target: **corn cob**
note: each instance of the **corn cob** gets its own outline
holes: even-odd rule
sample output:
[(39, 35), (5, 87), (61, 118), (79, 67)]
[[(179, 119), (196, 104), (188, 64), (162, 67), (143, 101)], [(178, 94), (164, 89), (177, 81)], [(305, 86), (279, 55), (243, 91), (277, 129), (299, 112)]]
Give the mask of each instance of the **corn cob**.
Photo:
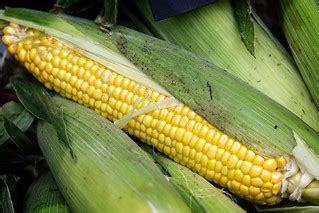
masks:
[(67, 213), (71, 211), (63, 197), (60, 192), (50, 172), (48, 172), (38, 178), (29, 188), (27, 192), (26, 199), (24, 206), (24, 212), (28, 213), (30, 212), (34, 213), (37, 212), (41, 212), (46, 213), (44, 212)]
[(319, 109), (319, 68), (318, 70), (319, 62), (319, 50), (318, 52), (319, 44), (319, 5), (317, 0), (301, 1), (290, 1), (285, 0), (281, 1), (280, 0), (283, 22), (283, 29), (293, 54), (295, 60), (300, 70), (302, 76), (313, 98), (314, 103), (315, 103)]
[[(315, 130), (319, 131), (319, 112), (316, 108), (295, 64), (288, 54), (276, 39), (271, 34), (267, 28), (253, 19), (255, 35), (254, 47), (256, 56), (252, 56), (245, 46), (241, 39), (231, 5), (231, 0), (222, 0), (218, 2), (182, 15), (155, 22), (153, 18), (149, 1), (145, 0), (135, 0), (134, 3), (137, 7), (147, 26), (157, 37), (173, 43), (206, 58), (218, 66), (235, 76), (238, 77), (285, 107), (299, 117)], [(318, 36), (313, 36), (315, 41)], [(311, 54), (313, 58), (317, 54)]]
[[(188, 107), (182, 104), (178, 106), (157, 110), (131, 118), (124, 129), (130, 134), (153, 146), (181, 164), (186, 166), (207, 179), (227, 188), (236, 195), (258, 204), (267, 205), (272, 205), (280, 202), (283, 177), (288, 158), (282, 156), (270, 158), (263, 157), (214, 127)], [(3, 42), (8, 46), (8, 50), (19, 61), (41, 82), (48, 88), (54, 90), (64, 96), (91, 108), (113, 122), (121, 118), (135, 108), (140, 109), (153, 103), (168, 99), (165, 95), (156, 92), (81, 55), (75, 51), (65, 46), (59, 41), (41, 32), (31, 29), (26, 29), (15, 24), (11, 24), (4, 29)]]

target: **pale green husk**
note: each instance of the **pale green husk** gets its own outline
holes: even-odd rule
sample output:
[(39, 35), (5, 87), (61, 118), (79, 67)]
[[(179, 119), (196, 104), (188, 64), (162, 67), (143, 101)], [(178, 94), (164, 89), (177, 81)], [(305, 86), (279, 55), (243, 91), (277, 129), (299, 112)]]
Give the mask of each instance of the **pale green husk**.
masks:
[(280, 0), (283, 22), (283, 28), (290, 47), (292, 51), (294, 58), (299, 68), (303, 78), (312, 96), (314, 101), (319, 109), (319, 38), (319, 0), (297, 0), (293, 1), (289, 0)]
[[(287, 53), (265, 27), (254, 21), (255, 37), (255, 57), (247, 50), (241, 39), (231, 5), (229, 0), (221, 0), (218, 2), (182, 15), (155, 22), (154, 22), (148, 0), (135, 0), (134, 2), (137, 6), (145, 21), (152, 32), (158, 37), (171, 42), (206, 58), (218, 66), (226, 70), (230, 73), (238, 77), (284, 106), (302, 119), (315, 130), (319, 131), (319, 113), (311, 99), (310, 95), (293, 61)], [(311, 38), (319, 41), (317, 29), (317, 38)], [(309, 4), (305, 0), (303, 4)], [(317, 57), (317, 64), (319, 60)]]
[(52, 125), (46, 122), (39, 122), (37, 129), (37, 134), (40, 147), (61, 192), (71, 208), (75, 212), (184, 212), (188, 212), (188, 208), (179, 195), (165, 178), (154, 163), (142, 149), (123, 132), (113, 124), (93, 111), (85, 107), (73, 102), (60, 97), (55, 97), (54, 101), (62, 110), (64, 114), (64, 118), (71, 146), (75, 159), (72, 158), (68, 151), (59, 141), (55, 130)]
[(26, 195), (26, 200), (24, 204), (24, 213), (45, 213), (49, 212), (56, 213), (67, 213), (71, 212), (71, 211), (62, 195), (61, 194), (50, 172), (48, 172), (40, 176), (29, 188)]

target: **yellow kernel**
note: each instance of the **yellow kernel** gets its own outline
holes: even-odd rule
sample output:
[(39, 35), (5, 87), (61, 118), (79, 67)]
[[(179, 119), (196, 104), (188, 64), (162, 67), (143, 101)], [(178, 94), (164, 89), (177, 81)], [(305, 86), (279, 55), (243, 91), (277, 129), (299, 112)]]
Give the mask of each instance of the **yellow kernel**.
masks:
[(241, 196), (245, 196), (249, 194), (249, 190), (247, 186), (241, 184), (240, 186), (239, 193)]
[(53, 66), (57, 68), (58, 67), (59, 67), (60, 60), (61, 60), (59, 56), (55, 56), (53, 57), (51, 62)]
[(207, 134), (206, 139), (206, 141), (211, 143), (212, 142), (214, 138), (215, 132), (214, 130), (210, 129)]
[(235, 191), (239, 191), (241, 185), (240, 182), (236, 181), (237, 180), (232, 180), (231, 185), (232, 183), (232, 189)]
[(221, 173), (223, 176), (227, 176), (228, 172), (228, 170), (227, 166), (223, 166), (222, 171), (221, 169)]
[(286, 165), (286, 161), (284, 157), (277, 157), (276, 160), (277, 164), (279, 168), (284, 168)]
[[(235, 171), (236, 170), (233, 169), (229, 170), (228, 174), (228, 178), (231, 180), (232, 180), (234, 179), (234, 175)], [(228, 167), (228, 169), (229, 169), (229, 168)]]
[(186, 126), (186, 129), (191, 132), (193, 132), (193, 129), (196, 123), (194, 120), (189, 120)]
[(264, 200), (264, 196), (262, 192), (260, 193), (257, 195), (256, 195), (254, 199), (256, 200), (254, 201), (260, 201)]
[(282, 177), (282, 173), (281, 173), (277, 171), (276, 171), (272, 173), (272, 176), (271, 181), (273, 184), (280, 183), (281, 183)]
[(227, 151), (230, 151), (234, 142), (234, 140), (232, 139), (228, 139), (227, 141), (224, 149)]
[(183, 151), (183, 144), (181, 143), (177, 143), (176, 145), (176, 149), (177, 153), (182, 153)]
[(216, 155), (216, 160), (221, 160), (222, 157), (225, 151), (222, 149), (218, 149)]
[(281, 198), (276, 196), (272, 196), (274, 197), (271, 197), (267, 199), (266, 200), (267, 204), (270, 204), (268, 205), (279, 203), (277, 202), (281, 201)]
[(178, 128), (179, 127), (172, 126), (170, 130), (170, 134), (169, 135), (172, 139), (176, 139), (175, 136), (176, 132)]
[(27, 54), (26, 51), (27, 50), (21, 49), (18, 54), (18, 57), (21, 62), (24, 62)]
[(247, 148), (245, 146), (241, 146), (237, 154), (237, 155), (240, 160), (244, 160), (245, 159), (246, 151), (247, 153)]
[(195, 149), (199, 152), (201, 152), (206, 142), (204, 139), (200, 138), (201, 139), (197, 140), (195, 147)]
[(207, 171), (206, 174), (206, 176), (205, 176), (207, 180), (212, 180), (214, 178), (215, 174), (215, 172), (213, 171)]
[(228, 179), (226, 176), (222, 176), (220, 179), (220, 180), (219, 184), (224, 187), (227, 185)]
[(220, 173), (223, 167), (222, 163), (219, 161), (217, 161), (215, 165), (215, 171), (216, 173)]
[(235, 169), (240, 169), (242, 165), (243, 161), (242, 160), (238, 160), (237, 165), (236, 163)]
[(219, 183), (221, 176), (222, 176), (221, 173), (216, 173), (215, 171), (214, 181), (218, 183)]
[(195, 161), (199, 163), (200, 162), (203, 155), (201, 152), (197, 152), (195, 157)]
[(250, 186), (251, 184), (251, 179), (249, 175), (244, 175), (243, 179), (242, 180), (242, 184), (247, 185), (245, 186)]
[(190, 142), (192, 138), (193, 134), (190, 132), (186, 131), (183, 136), (182, 142), (186, 145), (188, 145)]
[(250, 176), (253, 177), (259, 177), (260, 176), (263, 169), (261, 166), (259, 166), (253, 165), (249, 173)]
[(259, 187), (251, 186), (249, 188), (249, 193), (253, 196), (255, 196), (259, 194), (260, 192), (260, 188)]
[(227, 141), (228, 139), (227, 135), (222, 135), (220, 139), (219, 138), (218, 146), (219, 148), (224, 149)]
[(94, 91), (93, 98), (97, 100), (101, 100), (102, 98), (102, 91), (99, 89), (97, 89)]
[(269, 182), (265, 183), (264, 183), (261, 188), (262, 192), (271, 192), (272, 188), (273, 188), (273, 184)]
[(59, 64), (60, 69), (61, 69), (65, 70), (67, 66), (68, 62), (67, 59), (62, 59)]
[(263, 168), (270, 171), (274, 171), (277, 167), (277, 163), (275, 159), (272, 158), (270, 159), (265, 160), (263, 164)]
[(263, 166), (264, 162), (264, 158), (258, 155), (256, 155), (252, 163), (255, 165), (262, 166)]
[(207, 166), (208, 169), (214, 171), (215, 169), (216, 160), (209, 160)]
[(256, 155), (253, 151), (249, 150), (247, 150), (245, 157), (245, 159), (243, 160), (250, 162), (252, 162), (254, 159)]
[(175, 136), (177, 141), (182, 141), (183, 137), (183, 136), (186, 131), (185, 129), (178, 128), (176, 132), (176, 135)]
[(189, 146), (183, 146), (183, 156), (185, 156), (189, 157), (190, 151), (190, 150)]
[(208, 150), (207, 155), (209, 159), (215, 159), (216, 158), (216, 154), (217, 150), (218, 149), (216, 145), (212, 145)]
[(244, 174), (248, 174), (252, 166), (252, 163), (251, 162), (243, 161), (242, 166), (241, 164), (241, 169)]
[(189, 152), (189, 157), (192, 159), (194, 159), (196, 154), (196, 150), (195, 149), (191, 149), (190, 154)]
[(272, 177), (272, 173), (269, 171), (264, 169), (261, 174), (260, 176), (264, 183), (265, 182), (270, 182)]
[(223, 153), (223, 155), (221, 159), (222, 164), (225, 165), (226, 165), (230, 156), (230, 153), (226, 151)]
[(281, 183), (277, 183), (279, 184), (274, 184), (272, 189), (272, 193), (274, 194), (278, 194), (280, 191), (281, 187)]
[(199, 133), (199, 137), (200, 137), (205, 139), (209, 129), (207, 126), (203, 126), (200, 131)]
[(234, 174), (234, 178), (236, 181), (241, 182), (243, 177), (243, 175), (242, 171), (238, 170), (236, 170)]
[(252, 178), (251, 181), (252, 185), (258, 187), (262, 186), (263, 184), (263, 182), (261, 178)]
[(166, 146), (165, 145), (163, 150), (164, 154), (169, 155), (170, 153), (170, 147)]
[(206, 168), (208, 163), (208, 159), (206, 155), (202, 155), (200, 162), (203, 168), (204, 166)]

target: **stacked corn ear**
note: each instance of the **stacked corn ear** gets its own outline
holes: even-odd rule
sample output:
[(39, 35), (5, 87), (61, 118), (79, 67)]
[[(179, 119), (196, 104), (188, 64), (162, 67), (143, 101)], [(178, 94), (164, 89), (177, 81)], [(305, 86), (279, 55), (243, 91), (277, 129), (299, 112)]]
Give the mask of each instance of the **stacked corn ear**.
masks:
[(294, 58), (298, 66), (304, 80), (310, 92), (317, 107), (319, 107), (319, 49), (319, 4), (317, 0), (301, 1), (294, 1), (284, 0), (280, 1), (282, 14), (283, 24), (283, 28)]
[[(148, 0), (135, 0), (134, 2), (142, 15), (146, 24), (155, 35), (160, 38), (169, 41), (206, 58), (220, 67), (243, 80), (282, 105), (294, 113), (314, 129), (319, 131), (319, 113), (311, 99), (311, 97), (293, 61), (284, 49), (259, 20), (257, 16), (258, 23), (253, 19), (253, 23), (255, 34), (254, 47), (255, 55), (252, 55), (247, 49), (242, 41), (233, 12), (231, 5), (230, 0), (223, 0), (188, 13), (156, 22), (154, 21)], [(312, 40), (318, 41), (317, 37), (313, 33)], [(317, 57), (318, 62), (318, 51), (317, 54), (312, 53), (312, 58)], [(302, 3), (295, 3), (292, 4), (309, 4), (305, 1)], [(317, 85), (317, 95), (319, 90)]]
[(39, 122), (37, 129), (37, 134), (40, 147), (60, 190), (73, 212), (126, 212), (130, 211), (139, 212), (189, 212), (188, 208), (182, 199), (162, 174), (158, 168), (145, 152), (124, 133), (120, 129), (91, 110), (85, 107), (60, 97), (55, 97), (55, 102), (63, 111), (66, 128), (75, 158), (72, 158), (68, 150), (60, 142), (53, 126), (46, 122)]
[[(8, 50), (41, 82), (48, 88), (95, 110), (132, 135), (153, 146), (179, 163), (186, 166), (207, 179), (227, 188), (233, 193), (252, 202), (263, 205), (272, 205), (278, 203), (287, 195), (293, 200), (301, 201), (305, 198), (302, 190), (306, 187), (310, 187), (309, 182), (317, 182), (319, 176), (317, 171), (319, 146), (317, 133), (289, 111), (235, 77), (193, 54), (170, 44), (125, 28), (115, 27), (110, 34), (104, 34), (92, 23), (67, 17), (55, 16), (35, 11), (16, 9), (7, 9), (0, 18), (16, 23), (4, 28), (3, 42), (8, 46)], [(301, 173), (298, 184), (292, 187), (288, 180)], [(315, 195), (306, 201), (316, 202), (318, 190), (314, 188)], [(163, 83), (165, 89), (154, 81), (150, 77)], [(184, 102), (187, 106), (175, 99), (172, 95)], [(288, 187), (293, 188), (292, 193), (287, 192)], [(89, 128), (85, 123), (81, 123), (85, 128)]]
[(39, 212), (44, 213), (48, 212), (57, 213), (67, 213), (71, 212), (66, 202), (60, 192), (50, 172), (47, 172), (39, 177), (29, 188), (26, 195), (26, 200), (24, 206), (24, 212), (29, 213), (35, 213)]

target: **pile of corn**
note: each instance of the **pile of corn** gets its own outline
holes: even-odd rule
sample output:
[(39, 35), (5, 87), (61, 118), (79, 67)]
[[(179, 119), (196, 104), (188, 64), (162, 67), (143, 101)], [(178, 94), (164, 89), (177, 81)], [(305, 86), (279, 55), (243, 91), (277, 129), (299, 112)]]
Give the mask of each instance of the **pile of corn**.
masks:
[[(114, 30), (110, 35), (79, 35), (81, 25), (87, 22), (36, 12), (10, 9), (1, 14), (0, 18), (11, 22), (3, 30), (2, 40), (12, 55), (40, 82), (48, 89), (92, 109), (96, 112), (115, 124), (103, 123), (102, 119), (89, 110), (59, 98), (54, 98), (55, 103), (63, 109), (71, 148), (75, 154), (75, 160), (70, 156), (65, 148), (61, 145), (53, 127), (45, 121), (39, 122), (37, 129), (39, 144), (60, 190), (72, 210), (103, 211), (105, 207), (110, 211), (125, 211), (129, 209), (139, 211), (159, 211), (186, 212), (190, 206), (185, 204), (189, 194), (182, 198), (180, 191), (167, 183), (158, 168), (154, 168), (149, 157), (142, 152), (121, 132), (120, 127), (131, 136), (137, 138), (208, 180), (228, 190), (234, 195), (260, 205), (274, 205), (279, 203), (285, 198), (295, 201), (306, 201), (318, 205), (319, 176), (317, 171), (319, 134), (300, 119), (299, 116), (315, 129), (318, 121), (300, 116), (287, 101), (288, 111), (265, 95), (229, 74), (222, 71), (204, 60), (172, 45), (125, 29)], [(203, 73), (225, 76), (225, 82), (209, 84), (211, 76), (204, 83), (211, 91), (211, 101), (219, 101), (225, 105), (215, 109), (217, 117), (219, 112), (232, 116), (231, 107), (237, 107), (227, 101), (239, 96), (241, 90), (223, 91), (224, 87), (233, 86), (229, 82), (247, 92), (247, 97), (238, 98), (238, 103), (248, 107), (240, 115), (261, 125), (260, 132), (255, 132), (254, 128), (242, 129), (238, 127), (238, 132), (232, 132), (231, 126), (211, 122), (211, 118), (204, 110), (192, 109), (193, 102), (202, 107), (198, 99), (205, 99), (199, 94), (190, 99), (189, 104), (181, 94), (188, 93), (187, 88), (180, 91), (176, 86), (184, 82), (183, 74), (173, 74), (168, 71), (176, 69), (176, 73), (189, 71), (183, 66), (203, 67)], [(231, 206), (233, 202), (217, 192), (216, 200), (225, 199), (210, 210), (216, 209), (221, 205), (227, 205), (230, 211), (243, 211), (237, 206)], [(269, 135), (268, 120), (277, 122), (277, 118), (283, 123), (277, 132), (271, 126), (274, 136)], [(287, 78), (292, 78), (301, 85), (303, 94), (309, 96), (298, 74), (287, 72)], [(255, 117), (255, 113), (262, 108), (258, 103), (264, 103), (274, 108)], [(307, 100), (299, 105), (306, 105), (314, 116), (318, 116), (318, 110)], [(248, 106), (248, 103), (239, 101), (259, 96), (255, 106)], [(172, 75), (170, 87), (159, 79)], [(215, 90), (227, 94), (219, 100), (214, 96)], [(166, 56), (156, 57), (156, 51), (161, 52), (165, 51)], [(185, 58), (185, 61), (174, 61), (174, 57)], [(40, 21), (33, 21), (37, 15), (44, 18)], [(118, 194), (110, 191), (116, 187), (120, 189)], [(232, 122), (226, 116), (222, 123)], [(60, 27), (44, 24), (49, 21)], [(258, 147), (259, 136), (264, 144)], [(97, 194), (101, 197), (92, 200), (93, 194)], [(69, 207), (62, 206), (65, 212), (70, 211)], [(93, 45), (91, 49), (83, 49), (87, 45)], [(90, 189), (83, 189), (84, 184), (88, 185)], [(92, 33), (99, 31), (95, 27)], [(115, 172), (108, 172), (116, 167)], [(162, 86), (151, 79), (159, 81)], [(127, 195), (120, 194), (126, 190)], [(179, 67), (178, 63), (185, 63)], [(275, 100), (279, 97), (270, 97)], [(187, 57), (192, 58), (187, 62)]]

